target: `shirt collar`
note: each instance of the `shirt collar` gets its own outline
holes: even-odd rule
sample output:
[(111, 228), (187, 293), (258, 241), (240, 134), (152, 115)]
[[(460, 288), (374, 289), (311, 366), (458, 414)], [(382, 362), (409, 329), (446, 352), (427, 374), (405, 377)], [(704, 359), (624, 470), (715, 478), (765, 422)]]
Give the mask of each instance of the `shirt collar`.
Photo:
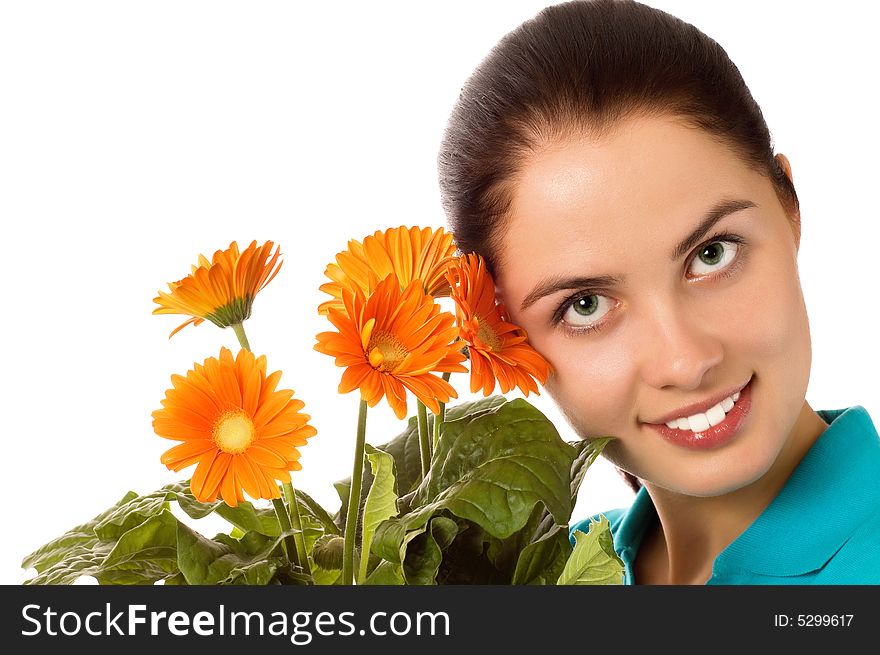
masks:
[(747, 569), (756, 573), (778, 576), (795, 576), (816, 570), (825, 564), (861, 524), (880, 508), (880, 438), (865, 407), (855, 406), (847, 409), (818, 411), (819, 416), (829, 424), (793, 472), (779, 494), (754, 522), (716, 558), (716, 566)]
[(625, 566), (625, 584), (633, 584), (633, 569), (636, 555), (646, 529), (656, 519), (656, 511), (645, 486), (642, 486), (637, 493), (630, 507), (623, 515), (619, 526), (613, 537), (615, 548)]
[[(829, 425), (816, 441), (795, 469), (777, 496), (750, 526), (716, 558), (712, 571), (745, 569), (756, 573), (775, 576), (794, 576), (821, 568), (861, 524), (880, 507), (880, 438), (866, 409), (860, 405), (845, 409), (818, 411), (819, 416)], [(622, 520), (615, 537), (621, 557), (630, 573), (640, 543), (646, 529), (657, 514), (646, 488), (642, 486)]]

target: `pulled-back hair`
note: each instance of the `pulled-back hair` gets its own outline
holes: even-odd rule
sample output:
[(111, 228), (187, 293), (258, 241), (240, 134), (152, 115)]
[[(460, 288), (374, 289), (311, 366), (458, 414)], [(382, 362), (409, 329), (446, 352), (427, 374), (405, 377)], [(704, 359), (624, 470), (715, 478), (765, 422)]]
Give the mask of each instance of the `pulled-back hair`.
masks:
[[(601, 138), (625, 118), (636, 115), (673, 115), (702, 130), (734, 150), (747, 166), (769, 177), (780, 201), (792, 220), (797, 220), (799, 203), (794, 187), (775, 158), (771, 136), (763, 116), (739, 72), (722, 47), (697, 28), (662, 11), (630, 0), (578, 0), (546, 8), (502, 38), (467, 80), (452, 111), (439, 151), (438, 164), (442, 203), (459, 252), (479, 252), (493, 275), (502, 267), (499, 258), (514, 184), (529, 155), (552, 143), (577, 135)], [(635, 491), (641, 483), (631, 474), (618, 469)]]

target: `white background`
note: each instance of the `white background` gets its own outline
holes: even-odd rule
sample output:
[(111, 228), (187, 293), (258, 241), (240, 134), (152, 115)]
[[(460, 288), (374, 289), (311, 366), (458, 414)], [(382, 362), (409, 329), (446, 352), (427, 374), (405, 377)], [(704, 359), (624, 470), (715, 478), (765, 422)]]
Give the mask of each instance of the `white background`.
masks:
[[(186, 274), (199, 253), (270, 238), (281, 245), (285, 262), (277, 278), (258, 297), (247, 329), (252, 346), (304, 401), (319, 434), (304, 449), (295, 483), (335, 511), (339, 503), (330, 483), (349, 474), (359, 398), (335, 394), (342, 370), (312, 348), (315, 335), (330, 325), (316, 313), (325, 266), (349, 239), (396, 225), (443, 226), (435, 159), (445, 122), (466, 77), (500, 37), (543, 7), (542, 1), (346, 2), (29, 2), (0, 4), (0, 219), (2, 223), (2, 449), (3, 535), (0, 541), (0, 582), (17, 583), (25, 578), (18, 564), (29, 551), (105, 509), (130, 489), (145, 493), (184, 476), (167, 471), (158, 458), (172, 443), (153, 435), (150, 420), (174, 374), (237, 343), (232, 332), (206, 323), (167, 338), (184, 317), (150, 315), (157, 290)], [(877, 192), (878, 108), (873, 95), (879, 51), (869, 2), (837, 2), (831, 12), (821, 3), (657, 1), (650, 3), (696, 25), (726, 48), (762, 107), (779, 151), (789, 155), (802, 209), (801, 276), (812, 326), (814, 357), (808, 400), (815, 409), (860, 405), (880, 417), (876, 308), (878, 227)], [(633, 494), (602, 459), (588, 474), (574, 518), (629, 504)], [(368, 441), (379, 445), (404, 427), (384, 403), (368, 413)], [(570, 441), (575, 438), (546, 395), (534, 400)], [(465, 376), (452, 376), (462, 399), (469, 399)], [(219, 525), (202, 523), (211, 535)]]

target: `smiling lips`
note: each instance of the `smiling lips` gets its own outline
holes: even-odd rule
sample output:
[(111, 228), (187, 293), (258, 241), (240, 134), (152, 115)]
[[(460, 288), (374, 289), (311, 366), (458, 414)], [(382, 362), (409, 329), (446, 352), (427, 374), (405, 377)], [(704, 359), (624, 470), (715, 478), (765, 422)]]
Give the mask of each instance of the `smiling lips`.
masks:
[[(731, 440), (738, 432), (751, 407), (751, 381), (739, 391), (730, 394), (703, 411), (698, 411), (686, 416), (664, 418), (662, 423), (647, 423), (650, 428), (660, 433), (663, 438), (677, 445), (692, 449), (705, 449), (718, 447)], [(684, 412), (695, 408), (699, 405), (684, 409)]]
[(720, 424), (724, 419), (727, 413), (731, 411), (735, 403), (740, 397), (740, 392), (736, 392), (714, 405), (707, 412), (697, 413), (689, 416), (666, 422), (667, 427), (699, 432)]

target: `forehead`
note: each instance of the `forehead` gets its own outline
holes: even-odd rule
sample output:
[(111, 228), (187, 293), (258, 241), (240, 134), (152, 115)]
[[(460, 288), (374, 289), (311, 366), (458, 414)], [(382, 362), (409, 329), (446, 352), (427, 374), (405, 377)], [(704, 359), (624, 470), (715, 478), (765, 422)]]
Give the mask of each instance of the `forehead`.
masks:
[(501, 245), (499, 278), (526, 276), (535, 270), (542, 276), (552, 272), (564, 273), (589, 266), (588, 274), (620, 274), (620, 263), (631, 257), (634, 249), (647, 249), (667, 259), (669, 247), (693, 229), (708, 209), (722, 197), (747, 197), (758, 194), (765, 179), (744, 164), (734, 151), (705, 132), (670, 116), (630, 118), (602, 138), (574, 137), (544, 147), (528, 158), (513, 184), (509, 217)]

